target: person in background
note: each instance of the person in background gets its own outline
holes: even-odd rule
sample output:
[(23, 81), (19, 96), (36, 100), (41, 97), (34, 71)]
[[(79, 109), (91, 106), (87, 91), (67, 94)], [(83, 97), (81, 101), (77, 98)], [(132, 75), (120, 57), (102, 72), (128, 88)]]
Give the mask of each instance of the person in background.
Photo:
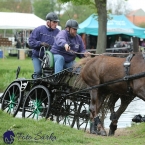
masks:
[(27, 37), (26, 46), (29, 50), (27, 52), (28, 57), (32, 57), (32, 50), (30, 46), (29, 45), (29, 39), (30, 35), (32, 32), (32, 30), (28, 30), (30, 31), (27, 31)]
[[(84, 44), (80, 35), (77, 34), (78, 24), (79, 23), (75, 20), (71, 19), (66, 22), (65, 29), (59, 32), (55, 39), (54, 43), (50, 51), (54, 54), (55, 70), (55, 74), (63, 70), (64, 69), (71, 67), (74, 65), (76, 56), (81, 57), (79, 58), (86, 56), (90, 54), (89, 51), (88, 53), (84, 47)], [(85, 53), (83, 54), (79, 54), (77, 55), (76, 53)], [(72, 51), (75, 52), (75, 53), (72, 53)]]
[(21, 31), (20, 33), (19, 31), (20, 38), (20, 42), (23, 49), (24, 49), (25, 44), (24, 40), (23, 31)]
[(91, 35), (90, 36), (90, 49), (96, 49), (97, 45), (97, 36)]
[(20, 37), (19, 39), (17, 32), (14, 36), (14, 39), (16, 48), (19, 48), (17, 49), (21, 48), (21, 46)]
[(145, 41), (144, 39), (141, 45), (143, 47), (145, 47)]
[(46, 25), (43, 25), (38, 27), (34, 29), (30, 35), (29, 40), (29, 46), (30, 46), (32, 50), (33, 48), (32, 53), (32, 58), (34, 69), (34, 78), (37, 78), (42, 76), (41, 61), (39, 58), (41, 58), (42, 59), (44, 55), (44, 49), (39, 49), (43, 46), (47, 48), (53, 45), (55, 36), (58, 34), (59, 30), (59, 29), (55, 27), (57, 26), (59, 21), (58, 16), (53, 12), (51, 12), (46, 15)]

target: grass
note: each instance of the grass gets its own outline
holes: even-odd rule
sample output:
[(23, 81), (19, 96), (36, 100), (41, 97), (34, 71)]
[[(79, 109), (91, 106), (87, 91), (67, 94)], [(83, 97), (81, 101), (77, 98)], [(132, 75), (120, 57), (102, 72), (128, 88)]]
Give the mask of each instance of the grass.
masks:
[[(14, 118), (4, 112), (0, 110), (0, 145), (4, 145), (3, 139), (3, 135), (6, 131), (10, 129), (14, 132), (15, 136), (16, 136), (13, 144), (16, 145), (30, 145), (28, 144), (35, 145), (37, 144), (40, 145), (48, 144), (53, 145), (107, 145), (145, 145), (145, 140), (144, 136), (145, 132), (145, 125), (144, 123), (138, 124), (140, 125), (135, 125), (130, 128), (127, 128), (123, 130), (123, 132), (118, 134), (118, 135), (111, 137), (105, 137), (94, 135), (92, 135), (86, 132), (84, 134), (84, 132), (80, 130), (72, 129), (69, 127), (57, 124), (48, 120), (41, 120), (37, 121), (28, 119), (18, 118)], [(8, 57), (4, 59), (0, 59), (0, 92), (3, 92), (6, 87), (14, 80), (15, 80), (15, 73), (18, 66), (22, 67), (21, 68), (21, 71), (19, 77), (31, 78), (31, 74), (33, 73), (33, 67), (31, 58), (27, 58), (24, 60), (20, 60), (15, 57), (11, 57), (7, 56)], [(49, 138), (52, 133), (54, 133), (52, 136), (53, 138), (56, 137), (56, 140), (53, 141), (49, 139)], [(21, 132), (21, 137), (18, 137), (18, 133), (20, 135)], [(36, 141), (36, 137), (37, 135), (37, 139)]]
[[(46, 144), (55, 145), (107, 145), (143, 145), (145, 144), (145, 140), (144, 136), (145, 132), (145, 123), (141, 123), (140, 125), (135, 125), (129, 128), (124, 129), (125, 134), (120, 135), (122, 136), (104, 137), (90, 134), (81, 130), (73, 129), (67, 126), (62, 125), (58, 125), (58, 124), (49, 120), (44, 120), (44, 119), (37, 121), (28, 119), (18, 118), (14, 118), (4, 112), (0, 110), (1, 123), (0, 124), (0, 145), (4, 145), (3, 136), (3, 135), (7, 130), (11, 130), (14, 132), (15, 136), (13, 145), (20, 145), (18, 144), (25, 145), (30, 145), (28, 144), (35, 145), (37, 144), (42, 145)], [(53, 134), (50, 139), (50, 135), (52, 134), (53, 132)], [(54, 139), (54, 141), (51, 140)]]
[(2, 57), (0, 60), (0, 71), (1, 69), (0, 74), (0, 92), (3, 92), (5, 89), (11, 82), (15, 80), (16, 76), (16, 71), (18, 66), (20, 66), (21, 70), (19, 76), (19, 78), (26, 78), (30, 79), (33, 72), (33, 67), (31, 58), (27, 57), (25, 60), (21, 60), (16, 57), (5, 56), (7, 57), (3, 59)]
[[(15, 80), (16, 76), (16, 71), (19, 65), (21, 69), (19, 76), (19, 78), (24, 78), (31, 79), (31, 75), (33, 74), (33, 66), (32, 61), (30, 57), (26, 57), (26, 59), (25, 60), (21, 60), (16, 57), (12, 57), (8, 56), (8, 55), (7, 53), (6, 58), (0, 58), (0, 92), (3, 92), (10, 83)], [(80, 60), (78, 59), (80, 58), (76, 58), (76, 61)]]

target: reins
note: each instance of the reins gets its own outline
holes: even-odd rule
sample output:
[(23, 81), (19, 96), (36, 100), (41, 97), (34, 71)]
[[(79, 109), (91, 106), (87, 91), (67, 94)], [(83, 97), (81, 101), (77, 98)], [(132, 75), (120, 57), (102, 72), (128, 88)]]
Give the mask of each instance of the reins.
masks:
[[(139, 52), (135, 52), (123, 53), (112, 53), (104, 52), (106, 53), (96, 54), (97, 53), (93, 54), (95, 53), (90, 53), (90, 55), (94, 56), (107, 55), (124, 55), (135, 54)], [(56, 50), (58, 51), (66, 54), (72, 53), (80, 55), (84, 55), (86, 53), (82, 53), (71, 50), (67, 52), (68, 51), (65, 52), (60, 50)], [(45, 52), (45, 48), (43, 45), (40, 49), (41, 52), (42, 47), (43, 48)], [(142, 54), (145, 54), (145, 52), (142, 52)], [(39, 53), (40, 56), (40, 52)], [(50, 46), (51, 48), (51, 45)], [(89, 52), (89, 51), (88, 50), (88, 52)]]
[[(139, 52), (130, 52), (128, 53), (106, 53), (98, 54), (90, 53), (90, 55), (100, 56), (101, 55), (124, 55), (135, 54)], [(84, 55), (86, 53), (79, 53), (75, 51), (72, 50), (68, 51), (72, 53)], [(145, 54), (145, 52), (142, 52), (140, 53)]]

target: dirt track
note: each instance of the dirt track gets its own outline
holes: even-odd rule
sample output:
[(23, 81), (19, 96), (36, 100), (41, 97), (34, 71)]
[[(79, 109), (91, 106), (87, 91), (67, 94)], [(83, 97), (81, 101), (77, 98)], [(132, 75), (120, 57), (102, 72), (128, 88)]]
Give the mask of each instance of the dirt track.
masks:
[[(125, 136), (131, 133), (130, 131), (125, 129), (126, 128), (118, 128), (116, 131), (114, 136), (116, 137), (121, 136)], [(94, 134), (90, 134), (88, 130), (87, 132), (86, 132), (88, 136), (90, 136), (94, 137), (95, 135)], [(108, 135), (109, 130), (110, 129), (105, 129)]]

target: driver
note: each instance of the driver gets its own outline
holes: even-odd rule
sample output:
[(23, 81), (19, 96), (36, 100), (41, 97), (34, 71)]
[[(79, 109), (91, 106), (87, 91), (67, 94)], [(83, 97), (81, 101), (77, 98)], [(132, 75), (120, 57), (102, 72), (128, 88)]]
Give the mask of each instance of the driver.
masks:
[(58, 16), (53, 12), (51, 12), (46, 15), (46, 25), (43, 25), (38, 27), (34, 29), (30, 35), (29, 40), (29, 45), (32, 50), (32, 60), (34, 68), (34, 78), (36, 78), (41, 77), (42, 73), (41, 64), (41, 60), (38, 58), (41, 58), (42, 60), (44, 53), (44, 49), (40, 49), (42, 46), (47, 47), (49, 47), (53, 45), (54, 41), (54, 37), (58, 34), (59, 30), (59, 29), (55, 27), (57, 26), (59, 21)]
[[(50, 51), (54, 54), (55, 70), (55, 74), (63, 70), (64, 69), (71, 67), (74, 65), (76, 56), (80, 57), (79, 58), (89, 55), (90, 53), (85, 50), (84, 44), (81, 37), (77, 33), (78, 26), (78, 22), (75, 20), (71, 19), (66, 22), (65, 29), (59, 32), (55, 39), (54, 43)], [(80, 54), (76, 55), (76, 53), (72, 53), (71, 51), (79, 53), (83, 53), (85, 54)]]

